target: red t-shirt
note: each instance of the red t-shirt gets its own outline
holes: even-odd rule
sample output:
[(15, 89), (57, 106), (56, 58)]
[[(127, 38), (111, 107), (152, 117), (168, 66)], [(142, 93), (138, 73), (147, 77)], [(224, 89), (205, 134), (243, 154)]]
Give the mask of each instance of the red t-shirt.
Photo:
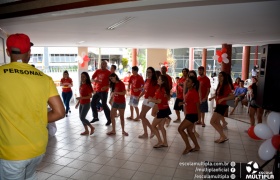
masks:
[[(85, 97), (92, 93), (93, 91), (92, 86), (90, 86), (87, 84), (83, 84), (81, 85), (79, 90), (80, 94), (81, 97)], [(85, 104), (90, 103), (90, 99), (80, 99), (80, 104)]]
[[(101, 88), (105, 86), (109, 86), (109, 76), (111, 73), (110, 71), (106, 69), (107, 70), (98, 69), (98, 71), (97, 69), (93, 75), (92, 74), (92, 79), (93, 79), (97, 80), (96, 85), (96, 91), (98, 92), (102, 92), (101, 89)], [(108, 92), (109, 88), (107, 88), (104, 92)]]
[[(125, 91), (125, 86), (123, 82), (122, 81), (118, 81), (120, 82), (115, 83), (115, 87), (114, 92), (122, 92)], [(115, 93), (113, 99), (114, 102), (119, 103), (125, 103), (125, 95), (115, 94), (117, 93)]]
[(188, 90), (187, 94), (185, 96), (185, 110), (186, 114), (196, 114), (198, 113), (197, 108), (197, 103), (199, 103), (199, 95), (195, 88)]
[[(71, 84), (73, 82), (71, 78), (62, 78), (60, 82), (63, 84), (64, 83), (70, 83)], [(68, 92), (72, 91), (71, 88), (72, 87), (64, 86), (62, 88), (62, 92)]]
[(234, 90), (239, 87), (239, 84), (235, 82), (236, 83), (233, 83)]
[[(135, 96), (139, 96), (141, 92), (140, 88), (144, 85), (144, 81), (142, 77), (139, 75), (135, 75), (137, 76), (131, 75), (133, 76), (130, 76), (129, 82), (131, 85), (131, 95)], [(134, 92), (134, 89), (140, 89), (136, 92)]]
[(125, 78), (124, 76), (123, 82), (125, 83), (129, 82), (130, 78), (130, 76), (126, 76)]
[(168, 79), (170, 89), (172, 89), (172, 80), (171, 75), (170, 77), (167, 73), (166, 75)]
[(208, 89), (209, 88), (210, 90), (211, 86), (210, 79), (206, 76), (202, 77), (200, 76), (197, 78), (200, 84), (200, 88), (201, 94), (202, 97), (200, 97), (201, 99), (205, 98), (208, 99), (208, 97), (206, 97)]
[(146, 79), (144, 86), (144, 92), (145, 90), (144, 98), (147, 99), (150, 97), (154, 97), (156, 91), (159, 86), (157, 85), (159, 84), (154, 85), (151, 83), (151, 79)]
[(177, 98), (183, 100), (184, 99), (183, 90), (184, 83), (186, 80), (186, 78), (185, 77), (181, 77), (178, 81), (177, 92)]
[(223, 95), (219, 95), (220, 86), (219, 89), (218, 87), (217, 94), (215, 100), (216, 100), (216, 104), (226, 105), (226, 102), (228, 101), (224, 101), (220, 103), (218, 101), (223, 98), (228, 97), (230, 93), (232, 93), (230, 86), (226, 85), (224, 88), (224, 90)]
[(155, 93), (155, 98), (157, 99), (161, 99), (161, 103), (157, 104), (158, 106), (158, 108), (159, 110), (166, 109), (169, 107), (168, 102), (168, 97), (164, 88), (158, 88)]

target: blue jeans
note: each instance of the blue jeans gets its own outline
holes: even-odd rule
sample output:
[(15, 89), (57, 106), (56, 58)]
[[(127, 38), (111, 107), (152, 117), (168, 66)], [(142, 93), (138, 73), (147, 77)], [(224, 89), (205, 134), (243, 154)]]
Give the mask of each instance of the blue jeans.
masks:
[(90, 122), (86, 119), (86, 116), (90, 108), (90, 103), (86, 104), (80, 104), (79, 108), (79, 112), (80, 120), (82, 121), (83, 125), (87, 125), (90, 126)]
[(66, 114), (67, 114), (70, 108), (69, 104), (72, 97), (72, 93), (73, 95), (72, 91), (68, 92), (62, 92), (62, 96), (63, 100), (66, 110)]
[(34, 158), (25, 160), (20, 160), (16, 161), (6, 160), (0, 159), (0, 179), (3, 180), (37, 180), (36, 169), (42, 160), (44, 155), (41, 155)]
[(107, 104), (107, 102), (108, 92), (97, 92), (93, 95), (91, 103), (91, 107), (93, 114), (94, 119), (98, 119), (97, 105), (100, 100), (101, 100), (102, 105), (107, 121), (107, 122), (111, 122), (110, 114), (110, 110)]

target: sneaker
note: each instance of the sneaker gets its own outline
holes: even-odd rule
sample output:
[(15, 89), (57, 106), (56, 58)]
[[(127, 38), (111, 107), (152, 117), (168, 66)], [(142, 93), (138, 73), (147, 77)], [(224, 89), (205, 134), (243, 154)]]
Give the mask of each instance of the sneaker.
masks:
[(174, 123), (180, 123), (182, 121), (179, 119), (177, 119), (172, 122)]
[(104, 125), (108, 126), (112, 123), (110, 122), (108, 122)]
[(68, 114), (65, 114), (65, 117), (68, 117)]
[(71, 113), (71, 112), (70, 108), (68, 112)]
[(94, 118), (90, 123), (93, 123), (99, 121), (99, 119), (98, 118)]

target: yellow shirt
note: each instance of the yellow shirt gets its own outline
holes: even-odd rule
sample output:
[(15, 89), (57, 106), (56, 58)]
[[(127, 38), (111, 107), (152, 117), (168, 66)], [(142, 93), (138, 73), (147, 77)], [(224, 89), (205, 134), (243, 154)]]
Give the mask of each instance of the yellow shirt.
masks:
[(47, 102), (50, 97), (58, 95), (56, 87), (51, 77), (50, 77), (28, 64), (17, 62), (13, 62), (6, 65), (0, 66), (0, 159), (11, 160), (24, 160), (36, 157), (45, 153), (48, 139), (47, 124)]

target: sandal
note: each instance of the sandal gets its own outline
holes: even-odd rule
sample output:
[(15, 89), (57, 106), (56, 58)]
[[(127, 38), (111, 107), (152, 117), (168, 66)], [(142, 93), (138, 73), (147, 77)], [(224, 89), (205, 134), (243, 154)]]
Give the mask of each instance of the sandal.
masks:
[(189, 153), (189, 151), (190, 153), (192, 149), (185, 149), (182, 154), (184, 155)]
[(151, 133), (150, 138), (153, 138), (155, 135), (156, 134)]
[(116, 133), (111, 131), (106, 133), (108, 135), (115, 135)]
[(132, 120), (134, 119), (132, 117), (128, 117), (125, 119)]
[(217, 143), (220, 144), (225, 142), (229, 140), (227, 137), (226, 139), (218, 141)]
[(207, 125), (203, 124), (202, 123), (202, 127), (205, 127)]
[(156, 145), (152, 147), (154, 148), (159, 148), (163, 147), (163, 144), (156, 144)]
[(121, 133), (125, 136), (126, 136), (130, 135), (126, 132), (123, 132)]
[(84, 132), (79, 135), (89, 135), (89, 132)]
[(201, 149), (196, 149), (194, 148), (189, 151), (191, 152), (195, 152), (200, 150)]
[(142, 134), (143, 135), (139, 135), (138, 138), (148, 138), (148, 135)]

